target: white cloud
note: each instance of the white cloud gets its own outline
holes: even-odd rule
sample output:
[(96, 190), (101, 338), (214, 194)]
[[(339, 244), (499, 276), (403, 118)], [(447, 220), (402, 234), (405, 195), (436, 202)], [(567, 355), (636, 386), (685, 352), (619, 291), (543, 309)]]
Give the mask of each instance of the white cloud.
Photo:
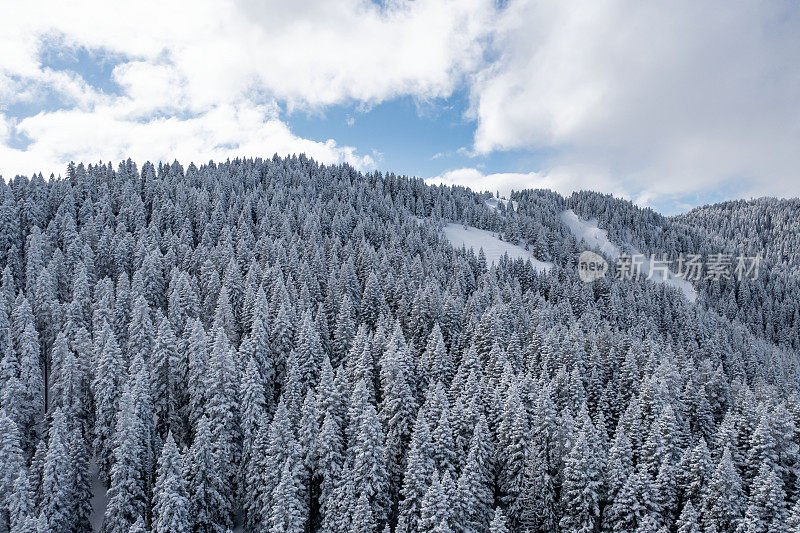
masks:
[[(24, 150), (0, 146), (0, 171), (6, 175), (62, 167), (68, 159), (96, 159), (140, 154), (146, 158), (190, 157), (204, 159), (233, 155), (261, 155), (302, 149), (326, 162), (347, 161), (363, 169), (375, 164), (373, 158), (329, 141), (320, 144), (294, 136), (273, 110), (277, 100), (288, 109), (318, 110), (333, 104), (352, 102), (368, 106), (403, 94), (428, 99), (449, 95), (465, 76), (478, 67), (482, 51), (480, 40), (494, 11), (490, 0), (421, 0), (412, 3), (390, 1), (381, 6), (365, 0), (283, 2), (254, 0), (197, 0), (190, 2), (131, 1), (111, 3), (91, 0), (66, 3), (47, 0), (15, 4), (13, 16), (0, 17), (0, 96), (5, 103), (57, 101), (62, 109), (48, 110), (20, 121), (17, 128), (34, 142)], [(81, 47), (123, 58), (112, 74), (122, 94), (104, 93), (90, 86), (74, 73), (56, 72), (41, 65), (39, 53), (43, 46)]]
[[(316, 142), (295, 136), (284, 123), (275, 118), (274, 109), (266, 106), (247, 106), (240, 108), (224, 105), (194, 117), (182, 119), (175, 117), (154, 119), (144, 122), (134, 120), (125, 114), (124, 106), (97, 107), (91, 111), (73, 109), (40, 114), (23, 119), (16, 124), (16, 129), (34, 141), (24, 151), (0, 144), (0, 167), (16, 169), (20, 173), (39, 171), (47, 174), (63, 172), (65, 161), (116, 161), (129, 157), (139, 161), (150, 160), (170, 161), (175, 158), (185, 161), (205, 162), (211, 159), (218, 160), (240, 156), (257, 156), (270, 157), (274, 153), (281, 154), (304, 153), (318, 160), (328, 162), (349, 162), (358, 168), (367, 169), (374, 167), (374, 160), (370, 155), (361, 156), (351, 147), (337, 145), (336, 141)], [(0, 125), (0, 134), (5, 130)]]
[(49, 0), (33, 1), (17, 5), (14, 15), (0, 20), (0, 43), (14, 61), (3, 61), (2, 69), (27, 77), (39, 74), (38, 52), (43, 36), (59, 35), (62, 43), (107, 50), (152, 64), (172, 64), (184, 80), (191, 103), (198, 106), (213, 105), (257, 90), (295, 106), (320, 106), (350, 101), (375, 103), (399, 95), (412, 94), (427, 98), (449, 95), (463, 74), (474, 70), (479, 64), (483, 49), (481, 39), (489, 29), (486, 23), (495, 12), (489, 0), (421, 0), (414, 2), (389, 1), (382, 7), (370, 1), (348, 0), (337, 2), (314, 0), (292, 2), (253, 0), (198, 0), (190, 2), (131, 1), (107, 3), (96, 0), (80, 0), (66, 4)]
[(424, 180), (430, 185), (462, 185), (478, 192), (488, 191), (492, 193), (499, 192), (503, 196), (508, 196), (512, 190), (533, 189), (550, 189), (567, 196), (573, 192), (588, 188), (614, 194), (627, 199), (630, 195), (615, 181), (605, 174), (595, 169), (584, 167), (579, 168), (559, 167), (546, 172), (512, 173), (494, 173), (486, 174), (475, 168), (467, 167), (448, 171), (440, 175)]
[[(492, 190), (507, 184), (599, 189), (621, 193), (642, 202), (685, 201), (689, 196), (711, 191), (733, 195), (800, 195), (800, 104), (800, 9), (790, 2), (726, 1), (662, 3), (649, 0), (599, 0), (595, 2), (540, 0), (388, 0), (380, 4), (367, 0), (297, 0), (197, 0), (190, 2), (76, 0), (72, 2), (34, 0), (15, 3), (12, 16), (0, 17), (0, 114), (6, 112), (0, 169), (6, 176), (71, 159), (127, 156), (135, 149), (146, 158), (188, 156), (202, 159), (232, 155), (261, 155), (303, 147), (328, 161), (345, 160), (367, 169), (376, 159), (330, 141), (317, 143), (296, 137), (278, 117), (274, 106), (318, 114), (333, 104), (352, 104), (356, 110), (367, 110), (381, 102), (409, 94), (422, 103), (467, 88), (471, 98), (470, 116), (476, 123), (474, 144), (455, 153), (478, 159), (469, 166), (481, 168), (485, 155), (512, 149), (542, 154), (534, 173), (472, 174), (459, 170), (459, 175)], [(41, 64), (38, 53), (44, 44), (85, 48), (121, 58), (112, 75), (120, 93), (99, 91), (74, 73), (52, 71)], [(42, 113), (13, 123), (10, 104), (42, 105)], [(25, 150), (9, 148), (13, 130), (33, 141)], [(55, 98), (62, 110), (42, 104)]]
[[(551, 154), (546, 167), (589, 165), (614, 176), (621, 186), (644, 199), (661, 199), (697, 191), (726, 190), (737, 193), (800, 194), (800, 127), (800, 11), (793, 3), (744, 1), (672, 2), (617, 0), (548, 2), (511, 0), (498, 22), (494, 45), (498, 60), (475, 75), (473, 89), (474, 115), (478, 122), (474, 147), (480, 154), (498, 150), (544, 148)], [(593, 185), (590, 176), (583, 183)]]

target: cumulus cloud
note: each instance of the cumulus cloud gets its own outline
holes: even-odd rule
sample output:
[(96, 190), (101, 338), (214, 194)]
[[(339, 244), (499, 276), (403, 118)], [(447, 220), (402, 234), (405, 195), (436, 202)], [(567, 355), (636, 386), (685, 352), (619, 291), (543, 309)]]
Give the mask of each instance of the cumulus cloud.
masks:
[(476, 168), (465, 167), (448, 171), (437, 176), (424, 180), (430, 185), (459, 185), (467, 187), (477, 192), (487, 191), (493, 193), (498, 192), (503, 196), (508, 196), (512, 190), (533, 189), (549, 189), (566, 195), (586, 188), (587, 180), (593, 184), (592, 190), (598, 190), (625, 198), (629, 198), (628, 192), (620, 188), (617, 182), (596, 169), (586, 167), (582, 168), (573, 168), (557, 167), (546, 172), (510, 173), (491, 173), (487, 174)]
[[(115, 157), (136, 152), (147, 158), (180, 157), (204, 158), (244, 154), (261, 155), (302, 149), (326, 162), (347, 161), (360, 168), (369, 168), (375, 161), (331, 140), (320, 144), (295, 137), (274, 111), (276, 101), (287, 110), (318, 110), (333, 104), (371, 105), (405, 94), (424, 99), (448, 96), (466, 75), (478, 67), (482, 52), (481, 38), (494, 11), (490, 0), (422, 0), (411, 3), (391, 1), (381, 4), (357, 0), (336, 1), (306, 0), (299, 2), (231, 0), (105, 2), (85, 0), (70, 3), (36, 0), (15, 6), (13, 17), (0, 17), (0, 49), (5, 50), (0, 65), (0, 96), (7, 104), (57, 102), (59, 107), (20, 119), (14, 128), (32, 141), (26, 148), (0, 146), (0, 172), (11, 174), (54, 165), (63, 168), (64, 159)], [(119, 92), (105, 91), (89, 85), (75, 72), (52, 70), (41, 63), (41, 50), (48, 45), (110, 54), (119, 61), (111, 77)], [(0, 107), (7, 130), (15, 117)]]
[[(15, 4), (13, 16), (0, 18), (0, 171), (7, 175), (39, 169), (62, 169), (65, 160), (83, 158), (94, 160), (137, 153), (146, 158), (187, 156), (194, 159), (267, 154), (303, 148), (327, 162), (344, 161), (369, 169), (376, 159), (332, 141), (314, 142), (295, 136), (276, 111), (322, 113), (331, 105), (346, 105), (361, 113), (384, 101), (409, 96), (426, 103), (464, 90), (471, 97), (467, 118), (475, 124), (474, 143), (467, 149), (442, 153), (477, 158), (472, 167), (491, 161), (488, 155), (508, 151), (535, 154), (536, 166), (521, 174), (455, 170), (436, 179), (461, 179), (495, 190), (506, 184), (613, 191), (644, 203), (683, 202), (712, 191), (735, 195), (800, 195), (800, 104), (800, 7), (788, 0), (765, 3), (754, 0), (662, 3), (657, 1), (447, 0), (326, 1), (200, 0), (185, 2), (75, 0), (70, 3), (36, 0)], [(55, 47), (107, 55), (116, 65), (110, 75), (113, 90), (88, 83), (78, 72), (49, 68), (42, 60), (42, 48)], [(12, 109), (21, 105), (40, 110), (16, 115)], [(364, 154), (376, 147), (360, 146)]]
[[(738, 193), (800, 194), (800, 150), (800, 104), (800, 10), (793, 2), (664, 2), (616, 0), (548, 2), (512, 0), (497, 22), (494, 44), (497, 60), (475, 75), (473, 88), (474, 114), (478, 124), (475, 136), (475, 151), (486, 154), (498, 150), (544, 148), (553, 153), (545, 163), (545, 167), (597, 167), (614, 176), (618, 186), (648, 200), (724, 187)], [(592, 187), (591, 175), (582, 182)]]
[[(228, 157), (304, 153), (320, 161), (335, 163), (348, 162), (359, 168), (373, 168), (375, 163), (371, 156), (358, 154), (353, 147), (340, 146), (333, 140), (317, 142), (299, 137), (292, 133), (286, 124), (276, 118), (274, 109), (264, 106), (247, 106), (239, 108), (227, 105), (221, 105), (199, 115), (187, 118), (166, 117), (143, 121), (131, 120), (124, 112), (124, 106), (97, 107), (90, 111), (72, 109), (38, 114), (15, 123), (16, 131), (33, 140), (25, 149), (16, 149), (0, 143), (0, 166), (17, 169), (23, 174), (38, 171), (56, 174), (64, 169), (64, 161), (116, 161), (129, 157), (139, 161), (150, 160), (170, 161), (175, 158), (185, 161), (204, 162), (210, 160), (224, 160)], [(6, 127), (0, 126), (0, 138), (11, 126), (6, 120)]]

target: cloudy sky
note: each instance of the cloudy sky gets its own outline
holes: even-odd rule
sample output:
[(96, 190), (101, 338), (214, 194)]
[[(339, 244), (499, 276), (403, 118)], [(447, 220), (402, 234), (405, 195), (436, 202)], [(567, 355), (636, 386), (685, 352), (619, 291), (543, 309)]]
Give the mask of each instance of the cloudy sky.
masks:
[(362, 170), (387, 170), (504, 193), (524, 187), (546, 187), (564, 193), (585, 188), (615, 193), (670, 214), (729, 197), (800, 196), (800, 8), (795, 1), (653, 1), (417, 0), (413, 1), (299, 0), (284, 2), (237, 0), (149, 1), (124, 2), (0, 0), (0, 173), (7, 179), (15, 174), (62, 173), (68, 160), (195, 161), (304, 152), (324, 162), (348, 162)]

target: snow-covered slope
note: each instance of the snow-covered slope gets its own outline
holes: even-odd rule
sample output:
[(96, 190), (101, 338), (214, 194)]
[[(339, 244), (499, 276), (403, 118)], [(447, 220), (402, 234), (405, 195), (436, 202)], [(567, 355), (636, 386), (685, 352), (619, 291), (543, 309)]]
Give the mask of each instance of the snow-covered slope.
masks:
[[(596, 219), (588, 220), (581, 219), (570, 209), (561, 213), (561, 220), (569, 229), (578, 242), (583, 241), (589, 248), (598, 250), (612, 260), (616, 260), (620, 255), (620, 248), (609, 240), (606, 231), (599, 228)], [(680, 290), (691, 303), (697, 299), (697, 292), (689, 281), (676, 277), (673, 273), (668, 273), (666, 281), (660, 272), (653, 275), (652, 281), (665, 283)], [(649, 257), (644, 257), (640, 270), (641, 275), (645, 277), (650, 273), (652, 265)]]
[(531, 252), (523, 248), (501, 240), (492, 232), (460, 224), (449, 223), (443, 229), (445, 235), (454, 247), (459, 248), (464, 247), (468, 249), (472, 248), (477, 253), (482, 247), (488, 264), (497, 264), (502, 256), (507, 253), (510, 259), (514, 260), (518, 258), (525, 260), (530, 260), (536, 270), (546, 270), (552, 267), (551, 263), (539, 261)]
[(620, 255), (620, 249), (609, 241), (606, 231), (601, 229), (597, 226), (597, 219), (592, 219), (587, 221), (579, 218), (572, 209), (570, 209), (561, 213), (561, 220), (568, 228), (578, 242), (583, 241), (589, 248), (598, 250), (611, 259), (614, 260)]

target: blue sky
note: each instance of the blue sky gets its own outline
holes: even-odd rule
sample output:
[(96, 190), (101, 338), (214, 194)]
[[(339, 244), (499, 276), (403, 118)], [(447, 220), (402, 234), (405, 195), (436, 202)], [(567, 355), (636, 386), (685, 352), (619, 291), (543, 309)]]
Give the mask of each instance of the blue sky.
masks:
[(363, 147), (364, 152), (377, 151), (377, 167), (382, 170), (403, 174), (426, 177), (437, 176), (455, 167), (477, 166), (489, 172), (522, 172), (534, 165), (539, 157), (534, 150), (497, 151), (485, 154), (472, 154), (472, 145), (476, 122), (468, 116), (469, 96), (462, 89), (449, 97), (421, 102), (410, 97), (400, 97), (366, 109), (355, 105), (337, 105), (321, 113), (296, 112), (282, 114), (297, 135), (320, 141), (332, 138), (343, 144)]
[(17, 5), (13, 16), (0, 19), (0, 175), (61, 173), (69, 160), (195, 160), (305, 152), (321, 161), (419, 176), (433, 183), (458, 184), (507, 194), (512, 188), (545, 187), (566, 194), (583, 188), (610, 192), (669, 214), (702, 204), (736, 197), (800, 195), (800, 101), (800, 9), (792, 2), (678, 2), (602, 1), (590, 3), (525, 0), (393, 0), (389, 2), (303, 0), (298, 2), (197, 0), (191, 3), (77, 1), (69, 6), (46, 0)]

